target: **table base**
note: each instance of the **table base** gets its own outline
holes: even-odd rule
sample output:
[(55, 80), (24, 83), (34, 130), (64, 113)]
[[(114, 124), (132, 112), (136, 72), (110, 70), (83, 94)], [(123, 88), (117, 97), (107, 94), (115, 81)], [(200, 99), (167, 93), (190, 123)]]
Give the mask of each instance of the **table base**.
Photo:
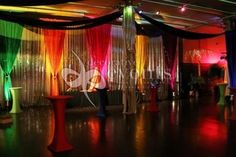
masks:
[(12, 109), (11, 110), (9, 113), (21, 113), (23, 111), (20, 109), (14, 109), (16, 108)]
[(159, 110), (156, 104), (151, 104), (147, 106), (147, 111), (152, 112), (158, 112)]
[(71, 145), (67, 143), (63, 144), (61, 144), (51, 143), (48, 147), (48, 149), (54, 152), (58, 152), (69, 151), (75, 148)]

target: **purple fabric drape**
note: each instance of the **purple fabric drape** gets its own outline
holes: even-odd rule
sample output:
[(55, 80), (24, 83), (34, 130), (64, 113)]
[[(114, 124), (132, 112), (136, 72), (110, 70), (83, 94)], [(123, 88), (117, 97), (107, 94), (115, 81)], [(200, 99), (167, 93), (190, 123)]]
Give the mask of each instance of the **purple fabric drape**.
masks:
[(175, 80), (176, 75), (177, 57), (177, 53), (176, 49), (177, 43), (177, 37), (173, 35), (167, 33), (163, 33), (162, 37), (163, 41), (164, 48), (165, 60), (165, 73), (169, 73), (170, 75), (170, 84), (172, 91), (174, 90)]

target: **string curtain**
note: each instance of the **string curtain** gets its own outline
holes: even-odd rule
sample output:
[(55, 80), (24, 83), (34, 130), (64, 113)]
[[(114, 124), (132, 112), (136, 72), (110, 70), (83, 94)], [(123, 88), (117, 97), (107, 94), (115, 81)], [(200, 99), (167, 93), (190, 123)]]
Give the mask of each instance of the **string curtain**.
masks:
[(151, 95), (150, 94), (150, 84), (153, 79), (160, 79), (161, 81), (160, 87), (158, 89), (158, 99), (166, 99), (168, 94), (168, 84), (169, 76), (165, 74), (165, 58), (163, 42), (162, 37), (157, 37), (153, 38), (149, 38), (148, 47), (148, 52), (147, 56), (148, 60), (146, 64), (145, 73), (144, 87), (145, 87), (146, 99), (149, 100), (150, 100)]
[[(108, 67), (111, 51), (111, 25), (109, 24), (106, 24), (99, 26), (89, 29), (86, 30), (86, 43), (88, 52), (90, 56), (90, 68), (93, 69), (97, 69), (100, 73), (103, 78), (107, 79), (107, 75)], [(95, 78), (95, 84), (100, 82)]]
[[(21, 46), (11, 74), (12, 78), (12, 83), (16, 86), (22, 86), (22, 105), (26, 107), (30, 106), (47, 105), (48, 103), (45, 98), (50, 84), (47, 81), (48, 76), (47, 69), (49, 64), (46, 60), (47, 56), (44, 43), (43, 30), (37, 28), (33, 28), (33, 32), (39, 32), (38, 35), (27, 30), (29, 29), (24, 29), (23, 36), (24, 40), (21, 42)], [(162, 39), (163, 38), (160, 37), (156, 38), (150, 38), (148, 44), (147, 60), (144, 69), (145, 76), (143, 81), (144, 83), (144, 90), (145, 94), (143, 99), (148, 101), (150, 97), (149, 90), (150, 82), (152, 79), (159, 78), (164, 81), (159, 88), (158, 97), (160, 99), (166, 99), (167, 89), (165, 84), (164, 65), (164, 57)], [(63, 63), (62, 68), (71, 68), (81, 74), (81, 67), (76, 56), (71, 52), (75, 52), (79, 57), (84, 65), (86, 72), (90, 69), (90, 58), (86, 44), (86, 35), (85, 30), (73, 30), (71, 31), (67, 31), (65, 35), (64, 47), (62, 63)], [(112, 25), (111, 33), (112, 41), (110, 60), (108, 68), (108, 79), (109, 89), (114, 91), (119, 90), (123, 90), (123, 86), (124, 72), (122, 68), (125, 62), (121, 60), (124, 53), (124, 36), (123, 27), (118, 25)], [(64, 80), (59, 77), (60, 93), (69, 92), (69, 87)], [(79, 86), (77, 89), (73, 89), (73, 92), (79, 92), (82, 90)], [(82, 79), (82, 83), (87, 83), (87, 81)]]
[[(68, 31), (65, 38), (65, 45), (64, 49), (67, 50), (63, 52), (63, 68), (68, 68), (77, 71), (78, 75), (80, 74), (80, 76), (75, 77), (77, 76), (70, 75), (70, 79), (69, 77), (68, 80), (72, 80), (79, 79), (79, 83), (80, 81), (82, 83), (76, 88), (70, 88), (72, 87), (65, 84), (64, 85), (64, 80), (62, 80), (61, 85), (61, 91), (72, 91), (85, 90), (88, 88), (83, 88), (82, 84), (84, 84), (88, 85), (89, 83), (84, 74), (81, 73), (83, 73), (83, 69), (87, 70), (90, 69), (90, 59), (89, 55), (87, 51), (86, 42), (86, 37), (85, 30), (74, 30), (72, 31)], [(82, 66), (80, 63), (80, 62), (83, 64)], [(80, 61), (78, 59), (79, 57)]]
[(21, 41), (20, 39), (22, 35), (23, 27), (18, 24), (13, 23), (2, 20), (0, 20), (0, 31), (2, 32), (3, 36), (0, 37), (0, 64), (4, 74), (3, 73), (4, 81), (4, 90), (3, 88), (4, 93), (4, 97), (6, 101), (10, 101), (11, 99), (10, 89), (8, 88), (12, 87), (11, 77), (10, 77), (13, 66), (20, 47)]
[(135, 57), (136, 65), (137, 79), (137, 87), (139, 90), (139, 91), (143, 92), (144, 90), (143, 75), (144, 69), (146, 62), (147, 58), (148, 46), (148, 37), (141, 35), (137, 35), (136, 38), (136, 44), (135, 42), (136, 52)]
[(58, 76), (58, 72), (61, 65), (61, 61), (64, 45), (65, 31), (63, 30), (51, 30), (45, 29), (44, 31), (43, 29), (44, 39), (44, 44), (48, 55), (50, 66), (50, 71), (51, 75), (50, 80), (51, 84), (50, 88), (50, 95), (59, 95), (59, 91)]
[(134, 73), (136, 69), (135, 66), (135, 37), (136, 33), (134, 17), (134, 10), (132, 6), (125, 6), (123, 10), (123, 26), (124, 40), (124, 51), (122, 57), (122, 70), (124, 75), (122, 90), (123, 88), (123, 98), (122, 96), (124, 106), (123, 109), (123, 113), (136, 113), (136, 87), (135, 82), (136, 78), (135, 77), (135, 73)]
[(46, 66), (47, 64), (46, 59), (46, 55), (45, 48), (41, 46), (44, 45), (44, 40), (43, 35), (34, 33), (33, 32), (42, 32), (42, 30), (38, 28), (32, 28), (33, 33), (27, 29), (25, 27), (23, 30), (22, 36), (22, 40), (20, 48), (11, 74), (12, 78), (12, 83), (16, 86), (20, 86), (22, 87), (22, 91), (21, 105), (24, 106), (38, 105), (40, 104), (47, 105), (45, 97), (46, 94), (45, 91), (50, 91), (45, 89), (50, 89), (50, 87), (47, 81), (46, 76)]
[(134, 11), (132, 6), (126, 6), (125, 8), (124, 6), (123, 13), (123, 25), (124, 37), (125, 45), (126, 49), (130, 51), (134, 50), (135, 39), (136, 31), (134, 17)]
[(112, 52), (110, 56), (110, 60), (108, 68), (108, 75), (109, 89), (112, 90), (121, 90), (122, 88), (123, 71), (122, 70), (122, 55), (124, 52), (124, 46), (123, 37), (124, 37), (123, 33), (122, 26), (114, 25), (113, 24), (111, 32), (112, 42)]

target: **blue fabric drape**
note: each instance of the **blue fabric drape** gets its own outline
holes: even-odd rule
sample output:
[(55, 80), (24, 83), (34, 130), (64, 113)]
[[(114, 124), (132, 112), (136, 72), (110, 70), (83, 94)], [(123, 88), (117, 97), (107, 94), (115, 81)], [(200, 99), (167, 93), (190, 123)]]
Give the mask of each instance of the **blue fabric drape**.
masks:
[(231, 32), (226, 32), (226, 41), (227, 57), (228, 67), (229, 71), (230, 85), (231, 88), (236, 88), (236, 32), (234, 31), (229, 31)]

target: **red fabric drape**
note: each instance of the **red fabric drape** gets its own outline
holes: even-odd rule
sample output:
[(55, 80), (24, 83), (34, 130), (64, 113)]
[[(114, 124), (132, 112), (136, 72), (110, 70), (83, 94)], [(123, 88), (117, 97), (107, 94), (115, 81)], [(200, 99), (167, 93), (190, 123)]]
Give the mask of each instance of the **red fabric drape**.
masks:
[(63, 30), (49, 30), (45, 29), (44, 31), (43, 29), (44, 38), (44, 42), (46, 50), (48, 54), (51, 70), (51, 88), (50, 95), (59, 95), (58, 81), (57, 76), (61, 61), (62, 54), (62, 50), (64, 46), (65, 31)]
[(97, 69), (106, 80), (107, 77), (107, 72), (109, 60), (109, 58), (111, 51), (110, 47), (111, 41), (111, 34), (110, 36), (111, 30), (111, 25), (109, 24), (105, 24), (103, 25), (89, 29), (86, 30), (86, 37), (87, 47), (91, 60), (91, 69)]

